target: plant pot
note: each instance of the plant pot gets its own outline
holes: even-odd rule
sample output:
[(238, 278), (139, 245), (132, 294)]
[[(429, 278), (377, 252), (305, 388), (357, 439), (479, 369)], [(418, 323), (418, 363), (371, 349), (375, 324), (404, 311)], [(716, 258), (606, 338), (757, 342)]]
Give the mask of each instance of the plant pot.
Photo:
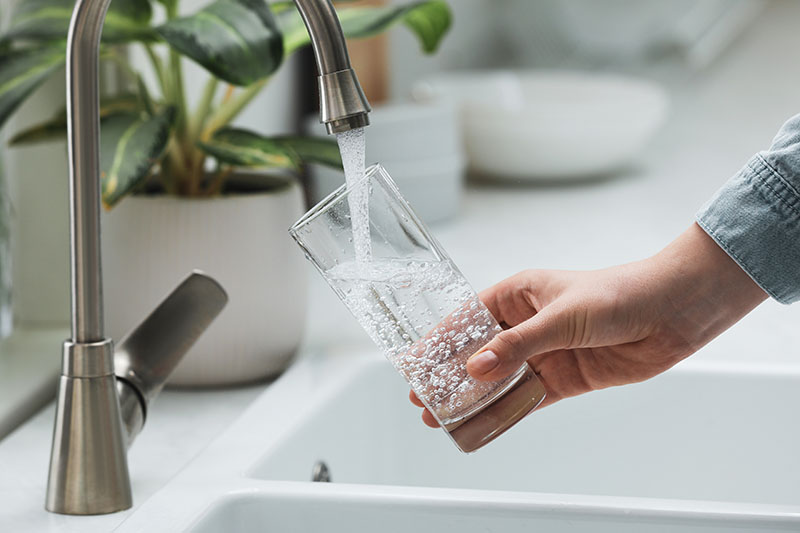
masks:
[(291, 362), (300, 342), (305, 319), (307, 280), (303, 258), (292, 242), (287, 230), (304, 212), (302, 190), (293, 177), (268, 175), (247, 175), (245, 183), (258, 183), (258, 187), (236, 187), (236, 192), (209, 199), (182, 198), (158, 194), (137, 195), (127, 198), (104, 216), (103, 239), (104, 295), (107, 333), (118, 341), (135, 326), (193, 269), (200, 269), (220, 282), (229, 295), (229, 303), (185, 357), (173, 374), (170, 384), (182, 386), (215, 386), (239, 384), (266, 379), (280, 374)]

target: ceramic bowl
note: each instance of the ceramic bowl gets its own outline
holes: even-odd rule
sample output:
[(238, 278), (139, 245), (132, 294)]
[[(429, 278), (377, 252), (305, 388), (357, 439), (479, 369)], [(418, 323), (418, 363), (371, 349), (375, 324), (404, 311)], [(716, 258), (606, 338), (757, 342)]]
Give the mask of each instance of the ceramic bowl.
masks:
[(598, 73), (559, 71), (494, 71), (449, 73), (416, 83), (412, 94), (416, 100), (428, 102), (444, 101), (458, 103), (462, 113), (464, 139), (472, 172), (488, 177), (528, 180), (552, 180), (579, 179), (612, 173), (631, 161), (664, 122), (669, 104), (666, 92), (659, 85), (638, 78)]

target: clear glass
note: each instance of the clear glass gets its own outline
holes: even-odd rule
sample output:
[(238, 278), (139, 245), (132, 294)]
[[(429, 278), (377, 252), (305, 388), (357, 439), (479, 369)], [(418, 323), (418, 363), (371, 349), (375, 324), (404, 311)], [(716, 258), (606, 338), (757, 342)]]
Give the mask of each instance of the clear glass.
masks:
[(0, 162), (0, 339), (10, 334), (12, 323), (11, 294), (11, 245), (10, 241), (11, 207), (9, 196), (1, 161)]
[[(374, 165), (352, 188), (344, 185), (313, 208), (290, 229), (290, 233), (332, 288), (461, 450), (470, 453), (491, 441), (535, 408), (544, 398), (544, 389), (529, 365), (525, 364), (513, 375), (496, 382), (475, 381), (466, 371), (466, 361), (502, 329), (469, 284), (401, 195), (392, 179), (380, 165)], [(358, 197), (368, 199), (370, 262), (357, 262), (351, 221), (350, 204)]]

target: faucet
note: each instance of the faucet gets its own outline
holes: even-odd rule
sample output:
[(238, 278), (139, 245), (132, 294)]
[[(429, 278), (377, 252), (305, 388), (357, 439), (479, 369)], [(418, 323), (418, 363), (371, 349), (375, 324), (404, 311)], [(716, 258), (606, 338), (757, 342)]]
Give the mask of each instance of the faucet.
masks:
[(344, 132), (369, 125), (369, 113), (371, 109), (355, 73), (351, 66), (343, 32), (336, 12), (330, 0), (294, 0), (310, 36), (319, 74), (318, 78), (320, 99), (320, 121), (325, 124), (329, 134)]
[[(99, 107), (99, 53), (101, 32), (110, 0), (77, 0), (70, 24), (67, 46), (67, 103), (70, 182), (71, 338), (64, 343), (45, 508), (51, 512), (76, 515), (106, 514), (131, 508), (132, 498), (126, 451), (144, 424), (150, 402), (156, 396), (182, 356), (225, 306), (228, 295), (213, 279), (197, 271), (189, 275), (118, 347), (104, 334), (100, 232)], [(310, 34), (319, 72), (321, 120), (331, 134), (368, 126), (370, 107), (351, 65), (340, 23), (330, 0), (294, 0)]]

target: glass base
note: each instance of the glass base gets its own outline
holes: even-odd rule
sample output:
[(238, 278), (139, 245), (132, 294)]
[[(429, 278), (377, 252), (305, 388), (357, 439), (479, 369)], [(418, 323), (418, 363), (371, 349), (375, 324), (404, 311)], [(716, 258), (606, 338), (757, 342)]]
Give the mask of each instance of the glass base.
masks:
[(503, 395), (471, 416), (443, 426), (445, 430), (457, 446), (462, 452), (469, 453), (476, 451), (499, 436), (540, 405), (545, 397), (545, 388), (529, 365), (520, 378)]

